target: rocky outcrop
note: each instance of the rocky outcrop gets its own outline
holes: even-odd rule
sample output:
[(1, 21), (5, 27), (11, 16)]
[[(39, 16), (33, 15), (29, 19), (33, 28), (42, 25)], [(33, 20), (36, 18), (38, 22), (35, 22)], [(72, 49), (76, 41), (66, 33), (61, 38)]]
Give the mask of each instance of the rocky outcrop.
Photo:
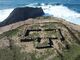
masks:
[(15, 8), (10, 14), (4, 21), (0, 23), (0, 27), (3, 26), (11, 24), (17, 22), (25, 20), (29, 18), (34, 18), (44, 15), (44, 13), (42, 9), (41, 8), (37, 8), (27, 7), (22, 7), (18, 8)]

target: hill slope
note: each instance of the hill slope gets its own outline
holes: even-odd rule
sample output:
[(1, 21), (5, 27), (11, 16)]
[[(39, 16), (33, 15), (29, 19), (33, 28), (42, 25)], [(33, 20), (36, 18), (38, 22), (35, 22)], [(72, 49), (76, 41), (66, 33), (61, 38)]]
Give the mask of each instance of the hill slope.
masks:
[(0, 34), (0, 60), (8, 60), (6, 59), (11, 60), (79, 60), (80, 58), (80, 37), (79, 39), (80, 35), (80, 28), (79, 28), (80, 26), (70, 23), (62, 19), (49, 17), (39, 17), (35, 19), (30, 19), (26, 21), (19, 22), (14, 24), (3, 27), (1, 28), (4, 29), (4, 28), (7, 30), (2, 31), (4, 32)]

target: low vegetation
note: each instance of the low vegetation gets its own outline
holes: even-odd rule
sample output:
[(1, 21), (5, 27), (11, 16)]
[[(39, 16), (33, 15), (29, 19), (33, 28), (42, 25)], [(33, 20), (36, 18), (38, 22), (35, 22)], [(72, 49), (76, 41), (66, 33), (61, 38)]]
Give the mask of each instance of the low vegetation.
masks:
[(2, 34), (0, 34), (0, 38), (2, 38), (6, 36), (8, 36), (6, 37), (10, 36), (8, 37), (15, 36), (19, 31), (18, 27), (17, 29), (15, 29), (5, 32)]
[[(28, 37), (33, 37), (34, 39), (35, 35), (37, 37), (43, 37), (43, 39), (40, 38), (40, 40), (38, 43), (38, 39), (37, 39), (33, 41), (28, 41), (30, 42), (28, 43), (32, 42), (34, 46), (34, 48), (34, 50), (28, 51), (30, 52), (25, 51), (25, 50), (25, 48), (27, 48), (26, 50), (27, 50), (29, 49), (27, 47), (30, 46), (29, 48), (30, 49), (32, 49), (33, 47), (31, 47), (31, 44), (27, 44), (28, 42), (20, 42), (20, 41), (19, 37), (20, 39), (22, 33), (24, 33), (21, 31), (25, 31), (24, 26), (26, 25), (24, 25), (19, 28), (14, 29), (3, 33), (4, 34), (0, 34), (0, 39), (4, 38), (6, 35), (9, 39), (10, 37), (14, 37), (16, 36), (14, 44), (13, 44), (11, 49), (8, 45), (8, 47), (0, 48), (0, 60), (80, 60), (80, 44), (76, 43), (78, 42), (76, 38), (74, 39), (71, 35), (67, 28), (61, 24), (61, 25), (57, 23), (54, 23), (50, 22), (52, 23), (48, 22), (50, 23), (39, 24), (41, 25), (37, 24), (34, 24), (30, 25), (30, 29), (42, 29), (42, 33), (41, 31), (34, 32), (36, 31), (32, 32), (32, 31), (30, 32)], [(46, 39), (46, 41), (39, 42), (42, 40), (44, 40), (44, 37), (58, 37), (56, 32), (55, 30), (53, 31), (44, 31), (44, 29), (58, 29), (56, 28), (61, 28), (61, 32), (64, 38), (64, 40), (60, 40), (61, 38), (62, 37), (58, 38), (55, 38), (55, 40), (53, 39), (51, 40), (53, 44), (52, 46), (54, 47), (50, 48), (38, 49), (35, 47), (39, 46), (37, 47), (41, 47), (49, 45), (49, 39)], [(45, 20), (48, 19), (53, 19), (50, 17), (39, 17), (35, 19), (41, 19), (41, 22), (44, 18)], [(80, 37), (78, 36), (80, 36), (80, 32), (76, 32), (77, 35), (76, 36)], [(20, 33), (21, 33), (20, 36), (17, 34)], [(23, 50), (22, 44), (24, 47), (24, 48)], [(26, 33), (22, 34), (25, 35), (25, 34)], [(66, 47), (67, 44), (67, 49)], [(73, 35), (75, 36), (75, 34)], [(77, 38), (79, 39), (80, 39), (80, 38)]]

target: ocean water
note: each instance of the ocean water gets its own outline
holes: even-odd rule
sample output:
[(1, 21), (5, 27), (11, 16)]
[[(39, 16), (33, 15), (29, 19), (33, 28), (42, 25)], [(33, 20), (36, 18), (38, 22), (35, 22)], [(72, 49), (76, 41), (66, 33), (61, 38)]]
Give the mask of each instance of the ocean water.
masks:
[(0, 22), (4, 21), (14, 9), (14, 8), (21, 7), (26, 7), (24, 6), (33, 7), (41, 7), (43, 10), (45, 14), (44, 16), (52, 16), (65, 19), (66, 20), (75, 24), (76, 24), (80, 25), (80, 0), (76, 1), (77, 0), (0, 0)]

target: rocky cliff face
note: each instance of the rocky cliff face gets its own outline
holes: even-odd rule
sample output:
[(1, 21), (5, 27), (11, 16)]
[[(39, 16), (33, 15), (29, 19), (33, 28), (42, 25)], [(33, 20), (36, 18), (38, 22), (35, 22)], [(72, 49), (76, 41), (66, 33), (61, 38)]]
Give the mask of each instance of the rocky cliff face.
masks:
[[(78, 25), (75, 25), (71, 23), (67, 22), (62, 19), (55, 18), (49, 17), (39, 17), (35, 19), (30, 19), (26, 21), (28, 22), (23, 23), (25, 24), (19, 25), (18, 26), (10, 30), (6, 30), (8, 31), (1, 33), (3, 34), (0, 34), (0, 60), (7, 60), (5, 59), (12, 60), (79, 60), (80, 58), (80, 33), (79, 29), (80, 29)], [(16, 26), (19, 23), (21, 22), (19, 22), (15, 24)], [(14, 25), (12, 26), (14, 27)]]
[(34, 18), (44, 15), (44, 13), (42, 9), (43, 8), (39, 8), (27, 7), (18, 7), (20, 8), (15, 8), (10, 14), (4, 21), (0, 23), (0, 27), (3, 26), (4, 26), (14, 23), (21, 21), (23, 21), (29, 18)]

